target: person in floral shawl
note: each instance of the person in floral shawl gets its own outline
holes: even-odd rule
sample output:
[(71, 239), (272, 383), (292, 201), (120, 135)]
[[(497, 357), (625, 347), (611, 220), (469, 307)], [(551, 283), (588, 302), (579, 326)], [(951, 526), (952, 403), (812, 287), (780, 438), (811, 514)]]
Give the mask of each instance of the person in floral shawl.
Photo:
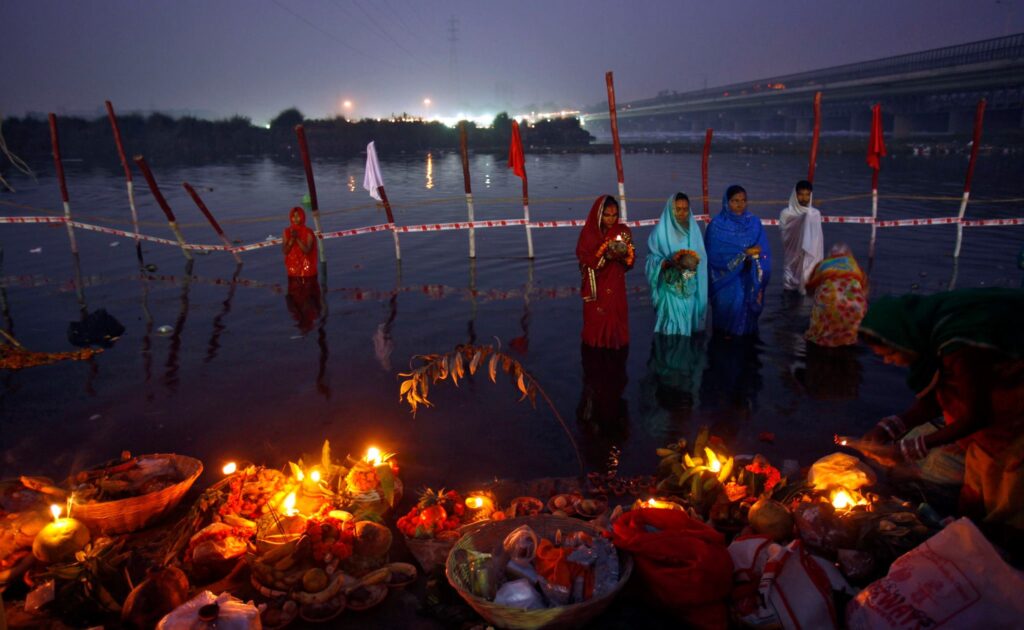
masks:
[(867, 310), (868, 281), (866, 276), (861, 270), (849, 247), (844, 243), (837, 243), (830, 249), (829, 256), (816, 265), (806, 285), (807, 291), (813, 293), (814, 301), (810, 326), (804, 336), (807, 340), (819, 346), (832, 347), (855, 345), (858, 340), (858, 328)]

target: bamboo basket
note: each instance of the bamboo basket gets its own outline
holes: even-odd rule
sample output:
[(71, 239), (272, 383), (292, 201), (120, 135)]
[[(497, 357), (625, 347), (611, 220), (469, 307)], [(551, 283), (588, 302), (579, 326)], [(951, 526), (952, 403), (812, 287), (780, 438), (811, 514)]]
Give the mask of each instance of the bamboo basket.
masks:
[(174, 509), (179, 503), (203, 471), (203, 463), (198, 459), (176, 454), (148, 454), (139, 457), (163, 456), (170, 458), (178, 471), (184, 478), (181, 482), (153, 493), (112, 501), (87, 504), (74, 504), (73, 509), (73, 516), (84, 523), (92, 530), (105, 534), (118, 534), (136, 531), (154, 522)]
[(600, 530), (586, 521), (549, 515), (537, 515), (501, 521), (487, 521), (467, 526), (461, 538), (455, 544), (446, 561), (446, 573), (449, 583), (470, 606), (488, 622), (502, 628), (531, 629), (578, 628), (585, 625), (603, 612), (629, 579), (633, 568), (633, 559), (622, 550), (618, 550), (620, 572), (618, 584), (611, 592), (585, 602), (558, 607), (530, 611), (499, 605), (491, 601), (473, 595), (469, 587), (468, 567), (456, 564), (454, 551), (461, 548), (469, 550), (489, 552), (515, 529), (522, 525), (529, 525), (541, 538), (554, 539), (557, 529), (566, 534), (577, 531), (582, 531), (596, 537), (601, 535)]

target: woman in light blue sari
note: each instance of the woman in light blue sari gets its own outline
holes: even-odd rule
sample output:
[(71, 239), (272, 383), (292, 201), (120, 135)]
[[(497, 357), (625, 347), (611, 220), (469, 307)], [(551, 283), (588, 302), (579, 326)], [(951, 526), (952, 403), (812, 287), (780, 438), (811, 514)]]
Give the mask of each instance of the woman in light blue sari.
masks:
[(765, 292), (770, 278), (770, 252), (765, 230), (759, 218), (747, 211), (747, 193), (742, 187), (734, 185), (728, 188), (723, 199), (721, 212), (709, 223), (705, 237), (709, 265), (711, 306), (714, 330), (729, 336), (755, 335), (758, 331), (758, 319), (763, 309)]
[(682, 193), (678, 193), (667, 200), (659, 222), (648, 239), (649, 252), (646, 264), (646, 273), (651, 287), (652, 299), (657, 315), (655, 332), (666, 335), (691, 335), (705, 330), (708, 300), (708, 276), (707, 257), (702, 236), (696, 220), (690, 210), (688, 197)]

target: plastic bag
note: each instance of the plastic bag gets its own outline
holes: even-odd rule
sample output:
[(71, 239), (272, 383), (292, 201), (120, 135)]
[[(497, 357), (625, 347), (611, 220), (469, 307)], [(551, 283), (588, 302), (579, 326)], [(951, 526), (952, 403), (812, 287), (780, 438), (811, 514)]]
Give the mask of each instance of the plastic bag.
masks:
[(772, 542), (770, 538), (763, 536), (750, 536), (737, 539), (729, 547), (735, 570), (735, 588), (733, 592), (733, 609), (741, 622), (750, 627), (781, 627), (786, 629), (838, 627), (838, 618), (833, 599), (833, 590), (846, 592), (852, 594), (856, 592), (831, 563), (806, 551), (800, 540), (795, 540), (784, 546)]
[[(226, 592), (216, 597), (209, 591), (203, 591), (193, 599), (180, 606), (160, 620), (157, 626), (157, 630), (205, 630), (215, 628), (219, 630), (262, 630), (259, 611), (251, 602), (244, 603)], [(214, 618), (207, 620), (210, 612), (215, 612)], [(211, 605), (217, 605), (216, 611), (211, 611)]]
[(862, 487), (872, 485), (876, 482), (877, 478), (873, 470), (858, 458), (844, 453), (837, 452), (826, 456), (816, 461), (811, 467), (808, 473), (808, 482), (814, 485), (815, 489), (823, 490), (838, 486), (851, 490), (856, 490)]
[(507, 582), (500, 587), (495, 597), (494, 603), (504, 606), (526, 610), (535, 610), (545, 608), (545, 604), (540, 594), (527, 579), (519, 579)]
[(961, 518), (922, 544), (897, 559), (892, 565), (887, 576), (870, 584), (847, 606), (847, 626), (852, 629), (869, 629), (924, 628), (940, 626), (954, 628), (1002, 628), (1019, 627), (1024, 613), (1024, 574), (1015, 570), (1002, 560), (994, 548), (969, 519)]

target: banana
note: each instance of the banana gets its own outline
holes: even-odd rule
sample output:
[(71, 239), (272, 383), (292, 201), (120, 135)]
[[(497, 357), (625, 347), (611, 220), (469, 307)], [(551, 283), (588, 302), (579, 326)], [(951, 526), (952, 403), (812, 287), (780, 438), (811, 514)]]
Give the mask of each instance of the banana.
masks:
[(326, 588), (316, 593), (310, 593), (303, 591), (295, 591), (292, 596), (295, 601), (301, 604), (323, 604), (329, 600), (340, 591), (344, 582), (343, 573), (335, 573), (336, 577), (329, 582)]

